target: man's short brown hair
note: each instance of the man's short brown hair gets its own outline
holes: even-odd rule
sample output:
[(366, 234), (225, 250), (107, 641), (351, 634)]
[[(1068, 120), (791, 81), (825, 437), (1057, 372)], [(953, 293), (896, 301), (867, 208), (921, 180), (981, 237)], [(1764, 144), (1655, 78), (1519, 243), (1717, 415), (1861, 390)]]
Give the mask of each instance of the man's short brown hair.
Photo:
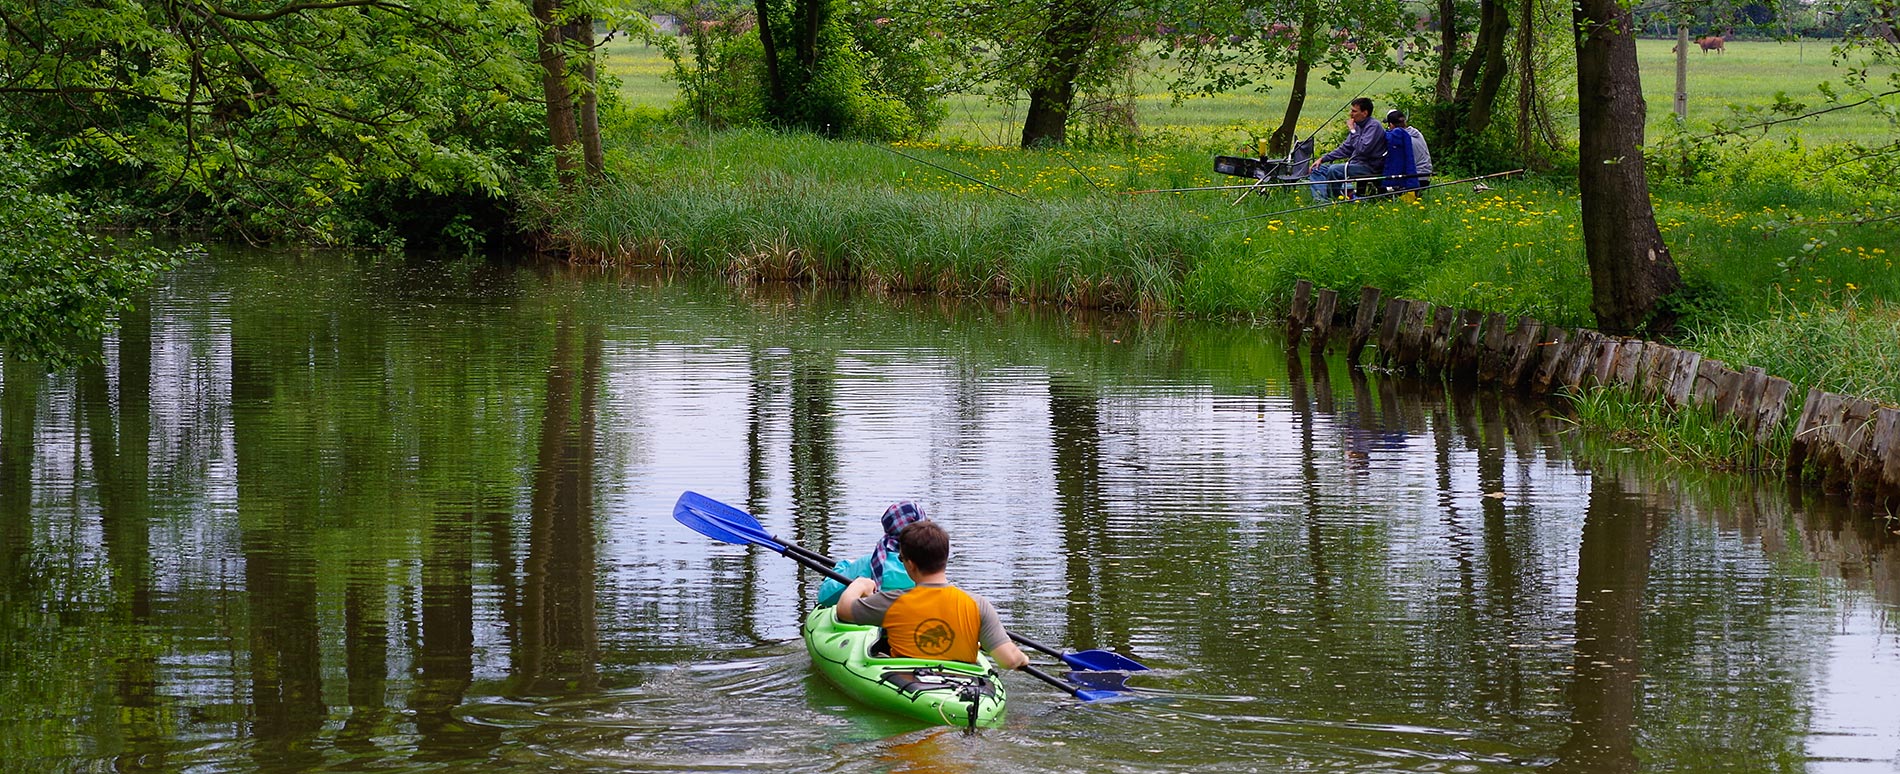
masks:
[(921, 574), (929, 574), (941, 571), (946, 567), (949, 550), (949, 538), (946, 531), (934, 521), (926, 520), (910, 524), (901, 531), (898, 538), (900, 557), (911, 562)]

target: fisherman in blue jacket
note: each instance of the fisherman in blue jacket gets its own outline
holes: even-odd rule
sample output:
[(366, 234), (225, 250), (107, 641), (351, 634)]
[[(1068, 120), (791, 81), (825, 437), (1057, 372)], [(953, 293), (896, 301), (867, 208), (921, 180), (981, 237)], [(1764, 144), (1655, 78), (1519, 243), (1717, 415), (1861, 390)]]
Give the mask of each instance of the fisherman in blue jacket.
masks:
[[(1324, 202), (1345, 195), (1345, 184), (1341, 180), (1375, 178), (1381, 176), (1387, 149), (1387, 135), (1378, 122), (1371, 120), (1374, 104), (1368, 97), (1356, 97), (1349, 105), (1349, 135), (1336, 148), (1315, 160), (1309, 170), (1309, 181), (1316, 183), (1311, 190), (1315, 202)], [(1329, 163), (1344, 160), (1339, 164)]]
[(1417, 189), (1420, 184), (1411, 135), (1404, 127), (1395, 126), (1391, 116), (1399, 111), (1391, 111), (1386, 120), (1387, 151), (1383, 164), (1383, 173), (1386, 179), (1381, 182), (1381, 188), (1387, 192)]
[[(920, 506), (910, 501), (902, 501), (890, 506), (880, 518), (884, 534), (872, 551), (866, 555), (837, 563), (834, 569), (848, 578), (871, 578), (877, 580), (879, 590), (899, 591), (911, 588), (915, 585), (898, 556), (897, 537), (904, 527), (927, 519)], [(846, 585), (828, 577), (820, 587), (818, 602), (820, 607), (836, 605)]]

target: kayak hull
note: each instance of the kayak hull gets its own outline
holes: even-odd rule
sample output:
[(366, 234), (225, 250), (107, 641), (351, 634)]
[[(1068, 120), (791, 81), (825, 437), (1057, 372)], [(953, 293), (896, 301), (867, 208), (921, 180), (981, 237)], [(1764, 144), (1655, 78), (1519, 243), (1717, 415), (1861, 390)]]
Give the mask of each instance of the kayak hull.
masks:
[(819, 607), (807, 615), (801, 632), (815, 667), (829, 681), (857, 701), (880, 710), (928, 722), (959, 727), (970, 727), (972, 696), (976, 701), (976, 727), (995, 727), (1002, 724), (1006, 706), (1006, 693), (998, 672), (987, 655), (979, 654), (979, 665), (931, 659), (876, 657), (871, 652), (881, 635), (878, 627), (838, 622), (834, 607)]

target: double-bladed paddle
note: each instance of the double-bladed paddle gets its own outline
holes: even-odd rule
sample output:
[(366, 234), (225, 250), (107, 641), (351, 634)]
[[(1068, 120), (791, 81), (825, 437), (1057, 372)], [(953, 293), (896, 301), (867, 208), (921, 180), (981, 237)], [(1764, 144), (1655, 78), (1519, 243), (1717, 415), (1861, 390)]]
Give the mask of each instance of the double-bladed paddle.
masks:
[[(723, 542), (745, 545), (758, 545), (775, 551), (822, 575), (848, 585), (852, 580), (832, 569), (835, 563), (822, 555), (771, 535), (755, 517), (735, 507), (688, 490), (677, 501), (673, 515), (676, 520), (701, 534)], [(1013, 641), (1060, 658), (1074, 669), (1094, 671), (1130, 670), (1141, 671), (1148, 668), (1124, 656), (1108, 651), (1087, 651), (1065, 654), (1011, 632)], [(1079, 689), (1068, 685), (1034, 666), (1023, 666), (1023, 671), (1084, 701), (1093, 701), (1117, 696), (1114, 691)]]

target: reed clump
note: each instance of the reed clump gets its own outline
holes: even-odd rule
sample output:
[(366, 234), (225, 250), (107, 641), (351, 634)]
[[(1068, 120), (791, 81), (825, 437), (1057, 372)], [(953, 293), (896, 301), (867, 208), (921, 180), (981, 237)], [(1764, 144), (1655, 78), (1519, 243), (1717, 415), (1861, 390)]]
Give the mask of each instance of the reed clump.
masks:
[(1570, 395), (1576, 424), (1601, 434), (1626, 449), (1654, 453), (1673, 462), (1703, 469), (1742, 472), (1774, 470), (1784, 468), (1792, 435), (1784, 423), (1759, 441), (1728, 418), (1719, 416), (1711, 405), (1672, 406), (1662, 399), (1646, 397), (1621, 387), (1590, 388)]

